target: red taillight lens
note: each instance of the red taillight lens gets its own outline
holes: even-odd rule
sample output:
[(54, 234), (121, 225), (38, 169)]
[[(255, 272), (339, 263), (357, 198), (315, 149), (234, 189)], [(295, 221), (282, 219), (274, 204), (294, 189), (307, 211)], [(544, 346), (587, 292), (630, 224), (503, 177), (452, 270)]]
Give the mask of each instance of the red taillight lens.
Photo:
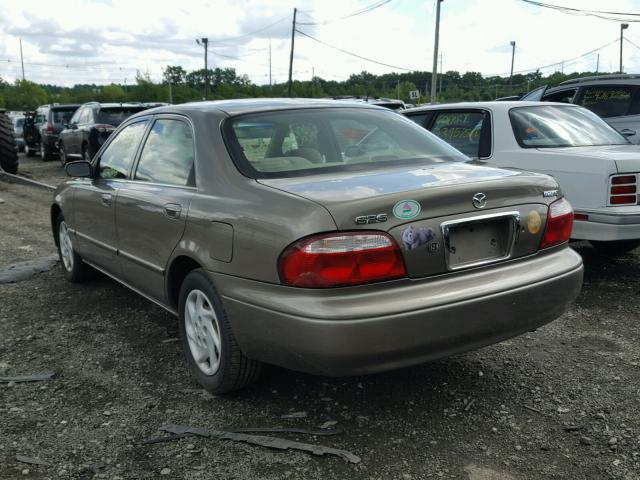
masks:
[(46, 126), (46, 130), (47, 134), (53, 134), (54, 130), (52, 123), (48, 122)]
[(312, 288), (323, 288), (361, 284), (394, 279), (406, 276), (406, 271), (400, 250), (392, 237), (382, 232), (346, 232), (316, 235), (299, 241), (286, 248), (279, 260), (280, 277), (283, 284), (299, 287)]
[(636, 192), (636, 185), (624, 185), (622, 186), (612, 186), (611, 189), (611, 194), (615, 195), (626, 194), (635, 194)]
[(615, 176), (611, 178), (611, 184), (614, 185), (628, 184), (632, 183), (636, 184), (636, 176), (634, 175), (618, 175), (620, 176)]
[(572, 205), (566, 199), (562, 198), (552, 203), (549, 207), (546, 225), (540, 248), (545, 248), (560, 244), (569, 240), (571, 236), (574, 216)]
[(637, 190), (637, 179), (636, 175), (618, 175), (610, 177), (609, 205), (635, 205), (638, 203)]

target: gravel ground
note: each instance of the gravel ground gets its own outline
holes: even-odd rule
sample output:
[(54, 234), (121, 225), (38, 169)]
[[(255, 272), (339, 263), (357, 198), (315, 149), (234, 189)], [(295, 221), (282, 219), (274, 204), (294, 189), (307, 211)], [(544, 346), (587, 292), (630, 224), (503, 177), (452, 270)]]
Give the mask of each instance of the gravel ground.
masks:
[[(640, 356), (638, 318), (640, 303), (640, 252), (615, 259), (599, 256), (588, 245), (576, 244), (585, 261), (585, 282), (582, 294), (567, 314), (544, 328), (488, 348), (422, 366), (377, 375), (335, 380), (270, 368), (256, 386), (230, 396), (215, 397), (204, 392), (190, 379), (177, 342), (177, 321), (166, 312), (103, 276), (83, 285), (67, 284), (59, 267), (19, 283), (0, 285), (0, 376), (56, 371), (54, 379), (36, 383), (0, 384), (0, 478), (151, 479), (399, 479), (448, 478), (478, 480), (573, 479), (640, 479)], [(137, 442), (159, 435), (158, 428), (167, 422), (211, 428), (286, 426), (313, 429), (332, 419), (345, 433), (331, 437), (277, 434), (282, 437), (349, 450), (363, 459), (357, 466), (335, 457), (318, 457), (295, 451), (284, 452), (232, 442), (191, 437), (142, 447)], [(0, 235), (0, 266), (54, 252), (48, 222), (49, 193), (0, 182), (0, 211), (4, 220)], [(16, 454), (39, 459), (51, 465), (30, 465), (16, 461)], [(303, 418), (281, 419), (292, 412), (306, 412)], [(52, 172), (43, 172), (52, 178), (55, 161), (48, 164)]]

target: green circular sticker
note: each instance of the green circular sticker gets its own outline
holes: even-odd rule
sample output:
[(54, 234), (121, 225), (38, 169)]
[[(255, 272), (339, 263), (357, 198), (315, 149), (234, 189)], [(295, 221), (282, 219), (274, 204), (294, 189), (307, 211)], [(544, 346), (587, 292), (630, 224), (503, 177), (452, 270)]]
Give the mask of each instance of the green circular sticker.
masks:
[(415, 218), (419, 214), (421, 210), (421, 206), (417, 201), (413, 200), (403, 200), (395, 204), (393, 208), (393, 212), (394, 216), (400, 219), (410, 219)]

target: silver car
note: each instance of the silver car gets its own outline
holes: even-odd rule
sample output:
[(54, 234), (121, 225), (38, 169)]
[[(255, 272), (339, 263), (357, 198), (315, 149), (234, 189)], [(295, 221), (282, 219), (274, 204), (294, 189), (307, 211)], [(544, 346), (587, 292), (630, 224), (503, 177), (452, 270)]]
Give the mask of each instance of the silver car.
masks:
[(131, 117), (119, 127), (91, 161), (70, 162), (65, 168), (72, 177), (57, 188), (51, 210), (53, 233), (68, 280), (81, 281), (94, 269), (105, 273), (176, 315), (186, 359), (196, 379), (207, 389), (218, 394), (243, 387), (256, 379), (263, 362), (320, 375), (356, 375), (403, 367), (484, 346), (532, 330), (560, 316), (580, 292), (583, 272), (581, 257), (567, 246), (574, 213), (551, 176), (470, 165), (462, 154), (406, 118), (381, 107), (332, 101), (286, 100), (246, 100), (197, 103), (156, 108)]

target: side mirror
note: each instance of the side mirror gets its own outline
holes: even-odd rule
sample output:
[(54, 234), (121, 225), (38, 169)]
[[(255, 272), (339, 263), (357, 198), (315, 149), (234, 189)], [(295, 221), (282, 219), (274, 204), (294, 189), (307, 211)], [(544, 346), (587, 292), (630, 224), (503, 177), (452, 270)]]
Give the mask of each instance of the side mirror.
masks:
[(629, 129), (624, 129), (619, 131), (619, 133), (625, 137), (630, 137), (636, 135), (636, 131)]
[(76, 161), (65, 164), (65, 172), (68, 176), (72, 177), (83, 178), (88, 178), (92, 177), (92, 167), (90, 163), (86, 161)]

